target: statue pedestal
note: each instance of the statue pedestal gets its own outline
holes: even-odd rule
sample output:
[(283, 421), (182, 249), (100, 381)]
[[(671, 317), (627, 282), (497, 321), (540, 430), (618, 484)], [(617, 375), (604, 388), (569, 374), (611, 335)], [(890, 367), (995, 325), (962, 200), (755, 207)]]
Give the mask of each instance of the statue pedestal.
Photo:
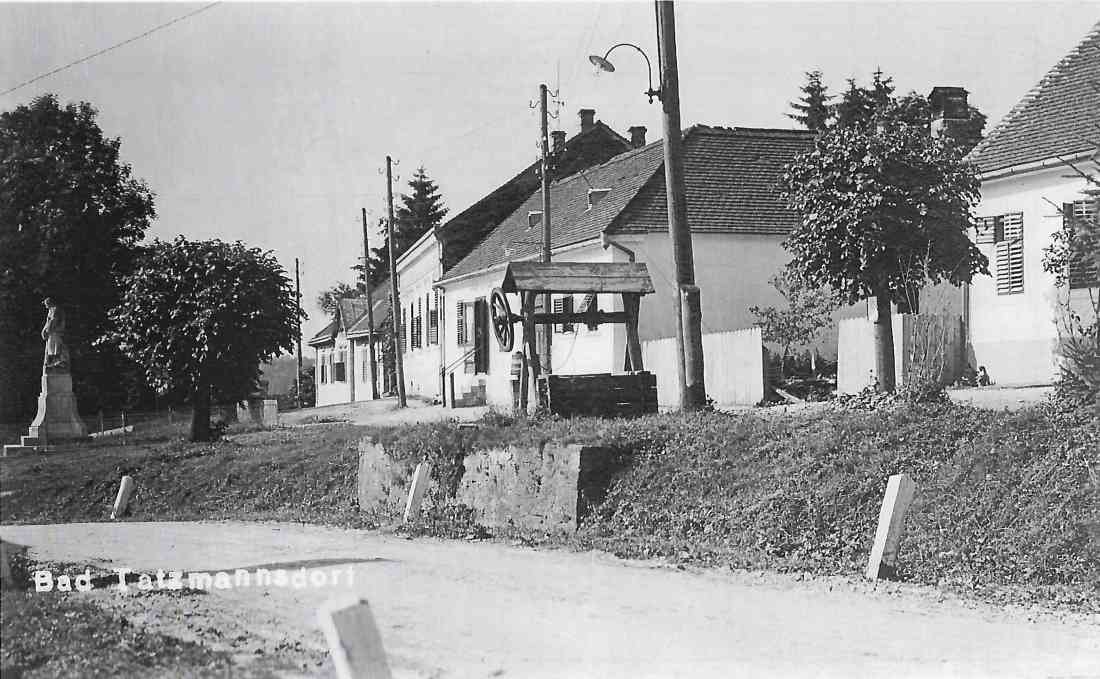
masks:
[(39, 444), (47, 444), (51, 441), (86, 437), (88, 432), (85, 424), (78, 414), (76, 399), (72, 389), (72, 378), (69, 372), (60, 373), (44, 372), (42, 376), (42, 385), (39, 397), (37, 415), (29, 427), (29, 438), (36, 439)]

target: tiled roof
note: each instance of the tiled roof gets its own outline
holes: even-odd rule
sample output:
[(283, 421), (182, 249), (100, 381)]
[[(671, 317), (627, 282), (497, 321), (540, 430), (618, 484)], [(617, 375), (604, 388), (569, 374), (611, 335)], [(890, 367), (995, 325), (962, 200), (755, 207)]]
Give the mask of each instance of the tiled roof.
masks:
[(1070, 157), (1096, 148), (1098, 133), (1096, 126), (1100, 118), (1100, 22), (1093, 28), (1079, 45), (1050, 70), (1042, 79), (998, 124), (969, 155), (983, 173), (1049, 159)]
[[(686, 131), (684, 138), (685, 181), (688, 200), (688, 221), (693, 231), (757, 234), (787, 234), (798, 222), (797, 214), (786, 209), (775, 187), (782, 167), (800, 153), (810, 149), (814, 140), (811, 133), (798, 131), (718, 128), (697, 125)], [(607, 162), (556, 182), (551, 189), (552, 248), (558, 248), (598, 237), (603, 232), (629, 232), (667, 229), (662, 142), (658, 142), (620, 155)], [(509, 261), (535, 257), (541, 250), (541, 225), (529, 226), (528, 213), (542, 210), (541, 193), (535, 193), (485, 238), (477, 248), (445, 274), (444, 280), (476, 272)], [(610, 189), (610, 193), (589, 210), (588, 189)]]
[[(539, 163), (536, 161), (486, 196), (442, 225), (435, 234), (443, 244), (444, 269), (447, 270), (467, 255), (488, 233), (539, 189), (541, 180), (538, 173)], [(559, 176), (568, 176), (583, 168), (604, 162), (630, 148), (629, 142), (601, 121), (597, 121), (590, 130), (573, 136), (566, 141), (556, 171)]]
[[(319, 332), (306, 343), (313, 346), (330, 343), (341, 330), (350, 335), (367, 332), (367, 305), (365, 296), (360, 298), (346, 298), (339, 300), (333, 319)], [(389, 314), (388, 294), (389, 278), (372, 289), (374, 330), (379, 330)]]
[[(812, 149), (814, 136), (808, 131), (694, 126), (684, 138), (684, 168), (688, 223), (693, 232), (708, 232), (785, 235), (800, 223), (799, 215), (785, 206), (777, 185), (783, 168), (797, 156)], [(618, 218), (611, 231), (667, 231), (667, 200), (663, 173), (658, 181), (652, 182)]]

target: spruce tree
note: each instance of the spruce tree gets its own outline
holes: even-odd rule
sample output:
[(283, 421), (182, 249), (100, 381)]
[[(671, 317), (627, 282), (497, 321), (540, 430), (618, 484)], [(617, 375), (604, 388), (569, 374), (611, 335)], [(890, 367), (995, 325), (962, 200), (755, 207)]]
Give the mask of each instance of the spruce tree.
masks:
[(847, 80), (848, 87), (842, 95), (840, 101), (835, 108), (836, 125), (842, 127), (867, 125), (874, 111), (874, 105), (871, 91), (858, 85), (853, 77)]
[(806, 82), (801, 89), (804, 96), (797, 102), (789, 104), (797, 113), (786, 114), (788, 118), (796, 120), (808, 130), (817, 133), (828, 129), (831, 117), (831, 109), (829, 102), (833, 97), (827, 94), (827, 87), (822, 81), (823, 75), (820, 70), (806, 72)]
[[(409, 182), (411, 193), (400, 195), (401, 204), (394, 209), (394, 258), (398, 258), (426, 233), (440, 226), (449, 210), (443, 206), (443, 200), (437, 184), (429, 178), (424, 167), (419, 167)], [(378, 284), (389, 276), (388, 238), (384, 238), (380, 247), (371, 248), (370, 277), (372, 284)], [(385, 220), (381, 219), (378, 224), (382, 233), (386, 233)], [(362, 267), (352, 267), (357, 270)]]

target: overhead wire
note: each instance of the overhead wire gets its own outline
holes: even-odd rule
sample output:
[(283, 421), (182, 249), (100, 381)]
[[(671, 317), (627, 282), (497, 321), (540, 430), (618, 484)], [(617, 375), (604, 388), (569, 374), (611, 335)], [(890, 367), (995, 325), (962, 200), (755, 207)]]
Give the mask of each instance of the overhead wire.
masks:
[(149, 29), (142, 33), (42, 74), (0, 92), (0, 96), (9, 94), (26, 86), (108, 53), (114, 50), (142, 39), (156, 32), (204, 12), (221, 3), (221, 0), (217, 0), (198, 9), (187, 13)]

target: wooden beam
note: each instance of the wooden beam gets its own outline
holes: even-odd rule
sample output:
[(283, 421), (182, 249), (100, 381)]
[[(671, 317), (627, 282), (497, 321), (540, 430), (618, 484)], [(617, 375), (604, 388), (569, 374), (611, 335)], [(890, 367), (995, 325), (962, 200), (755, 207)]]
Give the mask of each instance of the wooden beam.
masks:
[(522, 292), (555, 293), (615, 293), (630, 292), (645, 294), (655, 292), (645, 263), (629, 263), (513, 262), (508, 265), (502, 285), (502, 290), (509, 293)]
[(642, 351), (638, 329), (638, 325), (640, 302), (640, 293), (625, 293), (622, 295), (626, 320), (627, 355), (630, 361), (630, 369), (634, 371), (644, 371)]
[(562, 312), (544, 313), (535, 313), (533, 319), (536, 324), (584, 323), (588, 324), (627, 323), (628, 319), (626, 312), (607, 312), (598, 310), (594, 312), (576, 312), (566, 313)]

